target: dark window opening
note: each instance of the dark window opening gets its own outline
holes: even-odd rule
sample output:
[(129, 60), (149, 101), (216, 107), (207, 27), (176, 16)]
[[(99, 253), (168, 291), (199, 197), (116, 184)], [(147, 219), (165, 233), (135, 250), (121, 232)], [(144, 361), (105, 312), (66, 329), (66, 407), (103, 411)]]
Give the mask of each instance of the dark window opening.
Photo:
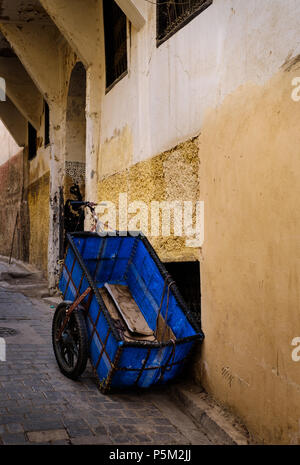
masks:
[(37, 132), (35, 128), (29, 123), (28, 124), (28, 159), (31, 160), (37, 155)]
[(213, 0), (157, 0), (157, 47), (161, 44), (189, 22), (213, 3)]
[(193, 262), (170, 262), (164, 263), (167, 270), (172, 277), (176, 284), (181, 294), (198, 325), (201, 327), (201, 297), (200, 274), (200, 264), (197, 260)]
[(122, 77), (127, 73), (127, 39), (126, 16), (116, 3), (114, 0), (103, 0), (104, 23), (105, 43), (106, 65), (106, 88), (108, 90)]
[(44, 102), (44, 121), (45, 125), (44, 140), (44, 146), (47, 147), (50, 143), (50, 113), (49, 106), (45, 100)]

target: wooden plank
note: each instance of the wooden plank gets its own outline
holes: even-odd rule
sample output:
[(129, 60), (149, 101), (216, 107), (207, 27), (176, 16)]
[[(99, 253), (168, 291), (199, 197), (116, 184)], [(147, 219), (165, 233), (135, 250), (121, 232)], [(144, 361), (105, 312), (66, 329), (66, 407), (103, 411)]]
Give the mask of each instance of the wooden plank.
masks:
[(142, 335), (147, 336), (153, 335), (153, 331), (149, 327), (143, 315), (132, 296), (128, 286), (118, 285), (110, 285), (106, 283), (105, 286), (113, 300), (119, 312), (127, 325), (128, 329), (131, 333), (137, 333)]
[(105, 286), (99, 290), (99, 291), (108, 311), (115, 322), (117, 329), (121, 331), (124, 339), (128, 341), (136, 340), (135, 341), (167, 342), (171, 339), (175, 340), (176, 338), (171, 328), (166, 324), (164, 319), (160, 313), (155, 335), (147, 322), (132, 296), (128, 286), (118, 285), (112, 285), (105, 282)]
[(128, 341), (136, 340), (135, 341), (167, 342), (171, 340), (175, 341), (176, 337), (169, 325), (165, 321), (161, 313), (158, 318), (156, 332), (153, 332), (136, 303), (127, 285), (125, 286), (105, 283), (104, 287), (99, 290), (106, 307), (115, 323), (117, 329), (121, 332), (124, 339)]
[(150, 336), (147, 336), (136, 333), (130, 332), (128, 328), (120, 314), (112, 298), (105, 287), (99, 289), (99, 292), (103, 300), (105, 305), (111, 316), (115, 324), (116, 329), (121, 333), (123, 339), (127, 341), (140, 341), (138, 340), (144, 341), (155, 342), (156, 339), (152, 331)]

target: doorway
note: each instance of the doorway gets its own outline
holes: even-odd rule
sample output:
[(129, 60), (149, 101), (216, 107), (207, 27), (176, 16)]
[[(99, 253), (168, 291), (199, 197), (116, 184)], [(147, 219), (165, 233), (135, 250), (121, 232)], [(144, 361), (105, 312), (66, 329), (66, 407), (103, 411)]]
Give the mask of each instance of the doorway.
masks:
[(66, 247), (66, 233), (76, 231), (80, 231), (84, 229), (84, 212), (79, 203), (85, 200), (86, 148), (86, 71), (84, 65), (79, 61), (75, 66), (71, 74), (68, 96), (66, 119), (66, 145), (65, 162), (64, 209), (64, 251)]

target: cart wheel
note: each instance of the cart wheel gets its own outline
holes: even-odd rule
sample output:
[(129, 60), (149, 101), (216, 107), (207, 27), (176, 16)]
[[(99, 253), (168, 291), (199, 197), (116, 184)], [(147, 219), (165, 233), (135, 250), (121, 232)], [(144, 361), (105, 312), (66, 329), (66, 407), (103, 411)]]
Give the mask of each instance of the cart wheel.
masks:
[(54, 315), (52, 327), (52, 340), (55, 356), (61, 372), (67, 377), (76, 380), (84, 371), (86, 367), (88, 358), (88, 338), (84, 315), (82, 310), (78, 308), (74, 310), (58, 342), (56, 339), (63, 324), (66, 315), (66, 311), (71, 304), (64, 302), (59, 304)]

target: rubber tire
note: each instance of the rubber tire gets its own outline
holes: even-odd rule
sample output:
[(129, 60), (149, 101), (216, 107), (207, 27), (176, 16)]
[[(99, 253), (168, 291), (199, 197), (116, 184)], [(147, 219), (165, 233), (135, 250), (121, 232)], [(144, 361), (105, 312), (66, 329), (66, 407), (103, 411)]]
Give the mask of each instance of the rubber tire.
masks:
[(74, 310), (71, 317), (75, 319), (75, 323), (77, 327), (79, 343), (78, 358), (75, 366), (71, 368), (67, 366), (62, 357), (55, 338), (58, 330), (57, 326), (59, 317), (60, 317), (61, 313), (66, 311), (66, 308), (70, 306), (70, 303), (63, 302), (58, 305), (53, 318), (52, 329), (52, 341), (54, 353), (59, 367), (61, 372), (67, 377), (73, 380), (77, 380), (85, 370), (87, 363), (89, 354), (88, 345), (88, 337), (84, 314), (80, 308)]

